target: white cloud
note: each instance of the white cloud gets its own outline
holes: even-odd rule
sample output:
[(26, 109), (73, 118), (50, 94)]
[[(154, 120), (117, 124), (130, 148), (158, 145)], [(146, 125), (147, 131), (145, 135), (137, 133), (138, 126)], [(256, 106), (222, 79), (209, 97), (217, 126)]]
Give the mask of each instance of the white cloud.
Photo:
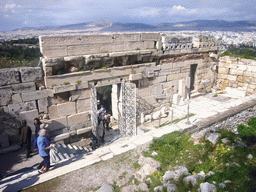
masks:
[(143, 7), (141, 8), (132, 10), (131, 12), (136, 16), (145, 17), (155, 17), (160, 15), (161, 11), (161, 9), (154, 8), (148, 7)]
[(172, 9), (177, 10), (188, 10), (186, 8), (179, 5), (180, 6), (173, 6)]
[(6, 4), (4, 5), (4, 9), (13, 9), (15, 6), (16, 8), (16, 4), (14, 3), (12, 4)]

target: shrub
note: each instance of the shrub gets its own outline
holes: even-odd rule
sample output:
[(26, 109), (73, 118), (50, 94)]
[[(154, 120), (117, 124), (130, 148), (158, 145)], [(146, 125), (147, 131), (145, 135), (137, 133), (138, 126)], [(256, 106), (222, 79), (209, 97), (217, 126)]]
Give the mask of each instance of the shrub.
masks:
[(69, 85), (71, 83), (67, 82), (64, 82), (63, 85)]
[(238, 126), (238, 132), (241, 136), (241, 139), (245, 142), (250, 145), (256, 142), (256, 136), (255, 138), (256, 132), (256, 128), (251, 126), (247, 126), (242, 124)]
[(243, 137), (248, 137), (255, 136), (256, 132), (256, 129), (254, 127), (250, 126), (247, 126), (242, 124), (238, 126), (238, 133)]
[(256, 129), (256, 117), (255, 117), (251, 119), (248, 123), (248, 125)]

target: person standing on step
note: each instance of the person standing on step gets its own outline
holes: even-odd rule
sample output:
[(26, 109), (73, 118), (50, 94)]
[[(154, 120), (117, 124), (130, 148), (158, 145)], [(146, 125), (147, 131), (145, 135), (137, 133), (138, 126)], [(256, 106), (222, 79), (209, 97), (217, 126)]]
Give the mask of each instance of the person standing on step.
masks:
[(35, 131), (35, 137), (38, 137), (38, 134), (40, 130), (40, 125), (42, 124), (39, 119), (40, 118), (36, 118), (34, 119)]
[(105, 129), (105, 116), (106, 110), (102, 104), (101, 106), (100, 111), (102, 122), (103, 120), (103, 125)]
[(40, 118), (36, 118), (34, 119), (35, 131), (35, 135), (33, 140), (32, 141), (32, 145), (35, 146), (33, 147), (37, 149), (38, 148), (37, 145), (37, 140), (40, 129), (40, 125), (42, 124), (39, 119)]
[(45, 129), (41, 129), (39, 132), (39, 135), (37, 140), (38, 150), (39, 150), (39, 154), (43, 159), (42, 166), (39, 171), (39, 173), (43, 173), (49, 170), (50, 164), (50, 153), (49, 155), (50, 150), (52, 147), (50, 142), (47, 138), (46, 135), (46, 131)]
[[(52, 143), (51, 142), (47, 134), (48, 126), (48, 124), (42, 123), (40, 125), (40, 130), (44, 129), (46, 132), (46, 134), (45, 139), (46, 139), (48, 143)], [(43, 167), (44, 162), (43, 160), (38, 166), (37, 169), (41, 169), (42, 165)], [(39, 137), (39, 133), (38, 131), (38, 135)], [(37, 143), (37, 140), (36, 141)], [(37, 147), (38, 149), (38, 146)]]
[(32, 133), (31, 128), (27, 125), (27, 121), (26, 120), (22, 120), (22, 126), (20, 130), (20, 139), (22, 146), (24, 146), (26, 149), (26, 157), (27, 159), (30, 155), (31, 151), (31, 137)]

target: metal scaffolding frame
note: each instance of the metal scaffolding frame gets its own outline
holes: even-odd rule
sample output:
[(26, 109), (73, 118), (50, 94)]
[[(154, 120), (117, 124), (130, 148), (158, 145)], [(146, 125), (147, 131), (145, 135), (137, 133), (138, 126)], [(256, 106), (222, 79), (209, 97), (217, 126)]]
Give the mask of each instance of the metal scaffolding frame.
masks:
[(132, 136), (137, 135), (136, 118), (136, 86), (134, 83), (130, 83), (122, 82), (121, 85), (121, 93), (122, 95), (120, 116), (119, 121), (119, 127), (121, 136), (125, 137), (126, 136)]

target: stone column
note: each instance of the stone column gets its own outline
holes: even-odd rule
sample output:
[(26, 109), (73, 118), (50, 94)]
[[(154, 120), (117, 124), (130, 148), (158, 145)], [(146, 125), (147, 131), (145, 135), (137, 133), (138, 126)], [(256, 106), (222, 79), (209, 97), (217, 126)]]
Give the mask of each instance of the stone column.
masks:
[(179, 80), (179, 92), (178, 92), (180, 96), (181, 96), (183, 100), (186, 98), (186, 92), (185, 85), (186, 87), (185, 82), (182, 78), (182, 80)]
[(113, 84), (112, 87), (111, 99), (112, 103), (112, 116), (116, 119), (118, 119), (118, 86), (117, 84)]

